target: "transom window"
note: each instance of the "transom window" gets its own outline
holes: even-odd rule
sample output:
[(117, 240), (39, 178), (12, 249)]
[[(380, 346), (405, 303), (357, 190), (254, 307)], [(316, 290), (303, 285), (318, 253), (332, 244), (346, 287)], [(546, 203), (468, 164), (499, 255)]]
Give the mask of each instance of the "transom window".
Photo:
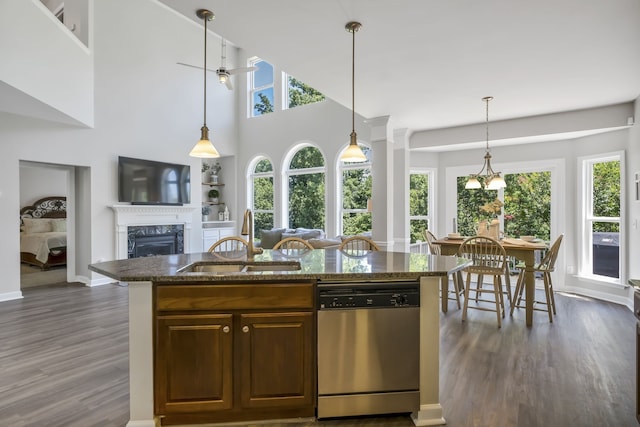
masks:
[(251, 111), (250, 115), (253, 117), (269, 113), (274, 111), (274, 74), (273, 65), (259, 58), (254, 58), (249, 61), (249, 66), (256, 66), (258, 69), (250, 73), (249, 79), (250, 89), (250, 105)]
[(283, 72), (283, 80), (286, 84), (284, 86), (285, 94), (283, 98), (288, 101), (286, 103), (286, 108), (293, 108), (302, 105), (306, 105), (325, 100), (325, 96), (320, 92), (301, 81)]

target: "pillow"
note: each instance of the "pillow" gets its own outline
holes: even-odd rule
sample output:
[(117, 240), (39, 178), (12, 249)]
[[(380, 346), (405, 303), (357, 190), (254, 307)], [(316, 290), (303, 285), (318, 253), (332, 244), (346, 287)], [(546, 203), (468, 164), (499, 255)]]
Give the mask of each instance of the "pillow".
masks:
[(24, 229), (25, 233), (36, 233), (51, 232), (52, 230), (51, 220), (46, 218), (23, 218)]
[(52, 231), (57, 232), (67, 232), (66, 219), (62, 218), (56, 218), (49, 221), (51, 221)]
[(271, 249), (278, 242), (282, 239), (282, 235), (285, 230), (284, 228), (278, 228), (280, 229), (261, 230), (261, 247), (267, 249)]
[(341, 242), (341, 240), (335, 239), (321, 239), (313, 238), (308, 240), (308, 241), (315, 249), (338, 248)]
[(297, 228), (295, 233), (298, 233), (305, 236), (306, 237), (300, 237), (306, 240), (313, 238), (325, 238), (324, 231), (320, 229), (315, 229)]

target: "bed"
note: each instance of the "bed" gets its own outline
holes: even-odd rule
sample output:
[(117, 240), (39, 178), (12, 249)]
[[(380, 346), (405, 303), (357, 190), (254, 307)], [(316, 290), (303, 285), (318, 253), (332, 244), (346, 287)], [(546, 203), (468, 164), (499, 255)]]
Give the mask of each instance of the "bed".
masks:
[(66, 197), (60, 196), (52, 196), (39, 199), (32, 205), (23, 207), (20, 211), (20, 248), (21, 262), (46, 270), (52, 267), (66, 265), (67, 248), (66, 215)]

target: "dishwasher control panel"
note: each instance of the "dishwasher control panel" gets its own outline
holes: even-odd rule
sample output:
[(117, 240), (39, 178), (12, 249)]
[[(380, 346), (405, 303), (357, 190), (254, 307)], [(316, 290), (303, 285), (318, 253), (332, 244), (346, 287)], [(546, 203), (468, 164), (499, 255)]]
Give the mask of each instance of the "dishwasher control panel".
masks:
[(372, 308), (390, 308), (419, 307), (420, 303), (419, 287), (417, 283), (364, 283), (358, 284), (352, 283), (326, 284), (318, 285), (318, 304), (320, 310), (337, 309)]

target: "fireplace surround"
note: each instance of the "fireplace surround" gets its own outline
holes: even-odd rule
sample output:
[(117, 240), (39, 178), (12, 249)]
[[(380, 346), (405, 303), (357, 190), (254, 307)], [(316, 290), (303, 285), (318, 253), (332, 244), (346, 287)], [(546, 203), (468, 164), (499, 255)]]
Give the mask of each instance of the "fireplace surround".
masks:
[(191, 252), (191, 232), (195, 207), (185, 206), (129, 205), (114, 205), (110, 207), (115, 211), (115, 227), (116, 259), (126, 259), (131, 257), (131, 246), (130, 241), (132, 232), (137, 233), (137, 237), (142, 237), (143, 246), (147, 247), (140, 256), (148, 256), (153, 251), (163, 254), (171, 249), (176, 253), (186, 253)]

